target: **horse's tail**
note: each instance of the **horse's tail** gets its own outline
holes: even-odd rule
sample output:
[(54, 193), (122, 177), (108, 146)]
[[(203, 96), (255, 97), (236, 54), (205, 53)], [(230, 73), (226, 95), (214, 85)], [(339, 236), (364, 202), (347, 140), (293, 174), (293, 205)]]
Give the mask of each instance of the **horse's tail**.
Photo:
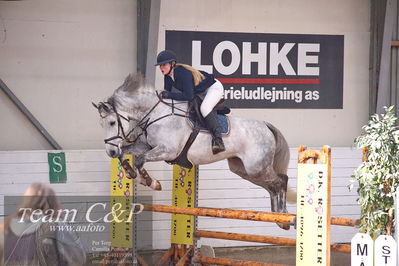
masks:
[[(290, 157), (290, 152), (288, 144), (285, 138), (280, 131), (276, 127), (271, 124), (266, 122), (267, 127), (271, 130), (275, 138), (276, 144), (276, 149), (273, 162), (273, 168), (276, 173), (279, 174), (287, 175), (287, 173)], [(287, 187), (287, 201), (291, 203), (297, 202), (296, 201), (296, 192), (294, 191), (289, 187)]]
[(287, 174), (287, 171), (290, 157), (290, 153), (288, 144), (281, 132), (275, 127), (271, 124), (266, 122), (267, 127), (271, 130), (275, 138), (276, 144), (276, 149), (273, 162), (273, 168), (277, 174)]

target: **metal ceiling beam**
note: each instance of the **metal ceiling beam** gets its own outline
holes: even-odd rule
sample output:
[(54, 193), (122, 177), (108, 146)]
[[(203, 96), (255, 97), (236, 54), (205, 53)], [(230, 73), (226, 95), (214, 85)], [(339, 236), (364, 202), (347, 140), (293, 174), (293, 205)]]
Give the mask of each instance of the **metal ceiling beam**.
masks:
[(59, 150), (63, 149), (61, 147), (47, 131), (41, 124), (25, 106), (14, 94), (0, 78), (0, 87), (2, 90), (10, 99), (17, 107), (28, 119), (43, 136), (53, 148), (54, 149)]
[(137, 57), (137, 72), (141, 73), (145, 75), (146, 73), (146, 61), (148, 42), (148, 38), (150, 19), (150, 14), (151, 4), (152, 0), (138, 0), (137, 3), (137, 49), (136, 53)]
[(147, 44), (146, 57), (146, 80), (151, 84), (155, 85), (156, 69), (154, 65), (156, 61), (158, 46), (158, 38), (160, 26), (159, 27), (160, 16), (161, 0), (151, 0), (151, 3), (149, 15), (148, 36)]
[(156, 59), (158, 44), (159, 25), (160, 7), (161, 3), (160, 0), (138, 0), (137, 3), (137, 71), (145, 75), (147, 81), (151, 84), (155, 84), (155, 72), (156, 68), (154, 66)]
[(384, 25), (383, 34), (381, 53), (381, 58), (378, 87), (377, 100), (376, 113), (384, 113), (383, 106), (390, 106), (391, 77), (391, 44), (392, 40), (393, 28), (395, 17), (394, 11), (396, 7), (396, 0), (387, 0), (386, 5), (386, 9)]

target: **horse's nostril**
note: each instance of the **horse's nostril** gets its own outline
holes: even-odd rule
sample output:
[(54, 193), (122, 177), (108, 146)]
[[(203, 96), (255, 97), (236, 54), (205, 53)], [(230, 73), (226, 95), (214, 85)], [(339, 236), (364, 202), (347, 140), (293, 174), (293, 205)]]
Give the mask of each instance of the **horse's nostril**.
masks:
[(114, 157), (116, 154), (117, 153), (113, 150), (111, 150), (110, 153), (111, 157)]

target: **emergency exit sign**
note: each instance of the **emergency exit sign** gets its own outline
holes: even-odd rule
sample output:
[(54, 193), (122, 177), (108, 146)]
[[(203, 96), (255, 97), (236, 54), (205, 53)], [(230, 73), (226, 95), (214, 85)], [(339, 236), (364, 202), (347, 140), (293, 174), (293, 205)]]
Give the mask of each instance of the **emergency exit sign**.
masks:
[(61, 152), (59, 153), (48, 153), (49, 173), (50, 183), (66, 183), (67, 179), (66, 166), (65, 152)]

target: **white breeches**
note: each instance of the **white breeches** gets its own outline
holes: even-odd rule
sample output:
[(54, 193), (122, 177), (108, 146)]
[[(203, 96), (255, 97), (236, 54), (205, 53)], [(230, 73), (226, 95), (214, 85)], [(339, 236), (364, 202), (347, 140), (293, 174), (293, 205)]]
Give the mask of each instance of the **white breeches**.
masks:
[(200, 111), (203, 117), (206, 117), (213, 109), (216, 105), (224, 96), (224, 89), (222, 83), (216, 79), (215, 78), (216, 81), (212, 86), (207, 89), (207, 92), (202, 103), (200, 107)]

